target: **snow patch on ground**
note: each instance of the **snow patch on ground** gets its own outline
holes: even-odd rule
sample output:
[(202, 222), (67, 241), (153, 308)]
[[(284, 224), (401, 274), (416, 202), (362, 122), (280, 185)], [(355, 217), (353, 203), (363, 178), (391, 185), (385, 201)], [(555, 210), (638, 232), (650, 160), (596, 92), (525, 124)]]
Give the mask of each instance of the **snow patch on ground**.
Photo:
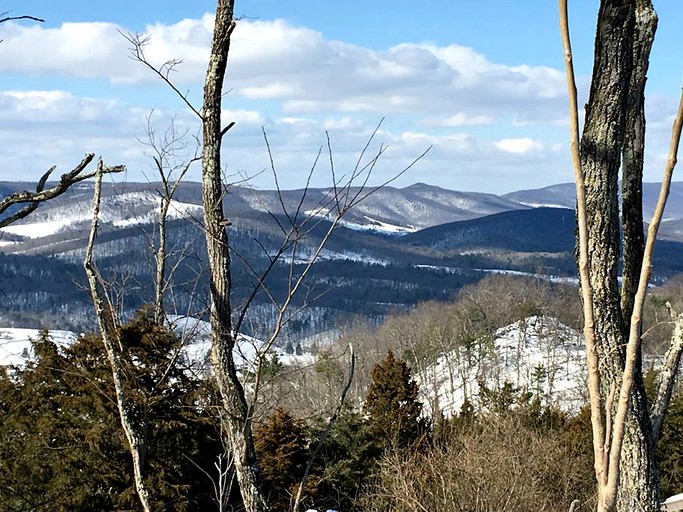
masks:
[[(182, 354), (185, 360), (193, 370), (203, 373), (210, 369), (210, 353), (211, 347), (210, 334), (211, 330), (209, 322), (190, 317), (178, 317), (169, 317), (169, 322), (173, 329), (183, 342)], [(236, 365), (251, 372), (256, 371), (255, 364), (258, 352), (264, 348), (266, 342), (250, 336), (238, 334), (233, 353)], [(308, 352), (302, 355), (288, 354), (280, 347), (272, 346), (268, 353), (269, 357), (276, 356), (283, 365), (299, 364), (313, 364), (314, 356)]]
[[(39, 338), (40, 334), (40, 329), (10, 328), (0, 328), (0, 366), (21, 365), (32, 355), (32, 351), (31, 340), (35, 340)], [(68, 346), (76, 339), (77, 335), (73, 332), (60, 330), (51, 330), (50, 333), (53, 341), (59, 346)]]

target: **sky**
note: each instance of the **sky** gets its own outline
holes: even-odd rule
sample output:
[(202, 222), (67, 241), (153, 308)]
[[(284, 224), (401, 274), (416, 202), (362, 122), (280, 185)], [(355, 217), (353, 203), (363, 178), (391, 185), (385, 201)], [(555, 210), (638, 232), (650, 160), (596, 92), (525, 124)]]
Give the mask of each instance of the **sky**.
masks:
[[(223, 102), (223, 123), (236, 122), (222, 144), (226, 180), (249, 183), (257, 188), (274, 188), (273, 175), (265, 134), (281, 188), (302, 188), (321, 148), (324, 154), (315, 165), (312, 186), (330, 185), (332, 159), (336, 178), (349, 175), (374, 131), (364, 162), (383, 150), (369, 183), (379, 184), (398, 174), (429, 147), (429, 152), (393, 183), (400, 187), (422, 182), (450, 189), (498, 194), (572, 181), (565, 77), (557, 8), (554, 0), (364, 0), (236, 0), (235, 14), (240, 18), (233, 34)], [(125, 33), (149, 38), (144, 52), (155, 66), (176, 58), (181, 61), (170, 75), (177, 88), (199, 109), (216, 2), (205, 0), (121, 0), (115, 4), (85, 0), (4, 0), (0, 8), (14, 16), (28, 14), (45, 19), (44, 23), (25, 21), (0, 25), (0, 180), (35, 180), (54, 164), (58, 174), (69, 170), (89, 151), (101, 156), (107, 164), (125, 164), (128, 172), (118, 180), (157, 181), (149, 138), (162, 142), (172, 123), (176, 134), (184, 134), (175, 164), (192, 156), (199, 119), (171, 89), (131, 56)], [(660, 0), (654, 2), (661, 20), (652, 54), (647, 93), (648, 142), (646, 161), (646, 181), (660, 181), (683, 74), (682, 1)], [(586, 102), (598, 0), (570, 0), (571, 31), (581, 104)], [(187, 177), (198, 181), (201, 172), (196, 164)]]

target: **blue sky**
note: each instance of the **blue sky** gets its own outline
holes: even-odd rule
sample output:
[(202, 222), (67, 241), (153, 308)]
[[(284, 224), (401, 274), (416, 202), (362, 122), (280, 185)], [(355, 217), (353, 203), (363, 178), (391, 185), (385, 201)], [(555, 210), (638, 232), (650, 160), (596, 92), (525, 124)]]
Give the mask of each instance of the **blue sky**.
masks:
[[(301, 187), (313, 159), (329, 133), (337, 169), (349, 168), (380, 118), (386, 118), (376, 141), (389, 146), (374, 174), (376, 183), (388, 178), (432, 144), (430, 153), (395, 184), (403, 186), (419, 181), (454, 189), (501, 193), (524, 188), (534, 188), (571, 180), (562, 51), (557, 26), (557, 3), (553, 0), (482, 0), (384, 1), (236, 0), (236, 14), (240, 16), (231, 53), (224, 104), (224, 118), (238, 123), (223, 145), (226, 174), (251, 177), (253, 186), (271, 188), (262, 129), (267, 131), (283, 187)], [(180, 129), (195, 133), (198, 123), (171, 92), (140, 65), (128, 59), (127, 44), (117, 31), (150, 34), (149, 56), (156, 64), (175, 57), (184, 61), (173, 78), (198, 106), (210, 38), (214, 1), (124, 0), (117, 3), (83, 1), (9, 0), (0, 10), (43, 17), (45, 24), (5, 23), (0, 29), (0, 139), (6, 149), (0, 155), (0, 179), (35, 179), (53, 163), (64, 171), (92, 150), (109, 162), (128, 165), (127, 180), (154, 179), (149, 152), (144, 145), (146, 119), (151, 113), (153, 130), (162, 134), (172, 118)], [(683, 73), (681, 23), (683, 6), (679, 0), (655, 1), (661, 19), (648, 82), (648, 125), (650, 129), (646, 179), (658, 181), (664, 161), (669, 132)], [(574, 0), (570, 1), (573, 42), (582, 99), (587, 95), (597, 0)], [(330, 181), (329, 170), (321, 165), (313, 185), (324, 186)]]

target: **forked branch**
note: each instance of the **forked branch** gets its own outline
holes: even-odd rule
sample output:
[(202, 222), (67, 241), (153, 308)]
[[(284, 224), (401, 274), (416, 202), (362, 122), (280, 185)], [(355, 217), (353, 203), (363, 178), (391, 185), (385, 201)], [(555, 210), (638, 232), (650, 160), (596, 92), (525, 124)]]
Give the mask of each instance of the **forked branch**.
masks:
[(39, 180), (34, 191), (26, 191), (16, 192), (5, 197), (0, 200), (0, 216), (12, 206), (23, 205), (19, 210), (0, 220), (0, 228), (7, 226), (27, 216), (37, 209), (41, 203), (60, 196), (74, 184), (96, 176), (98, 172), (102, 174), (119, 173), (126, 169), (124, 165), (110, 166), (98, 165), (97, 170), (85, 172), (86, 167), (93, 161), (95, 155), (91, 153), (85, 155), (81, 162), (69, 172), (61, 176), (59, 183), (49, 189), (45, 187), (56, 166), (51, 167)]
[(175, 59), (169, 60), (158, 66), (153, 65), (149, 60), (145, 52), (145, 48), (150, 42), (150, 37), (140, 34), (126, 33), (118, 31), (130, 44), (130, 58), (133, 60), (142, 64), (150, 70), (178, 95), (185, 105), (201, 119), (203, 119), (202, 113), (188, 100), (189, 92), (184, 93), (180, 91), (171, 78), (171, 74), (175, 71), (178, 65), (182, 64), (182, 59)]

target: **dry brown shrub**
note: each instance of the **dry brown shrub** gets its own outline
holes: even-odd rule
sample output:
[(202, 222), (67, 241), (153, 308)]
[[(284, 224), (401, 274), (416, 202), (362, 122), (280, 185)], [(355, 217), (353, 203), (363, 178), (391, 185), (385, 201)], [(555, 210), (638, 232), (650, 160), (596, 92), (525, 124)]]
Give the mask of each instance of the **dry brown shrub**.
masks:
[(513, 512), (568, 511), (573, 500), (578, 499), (581, 505), (573, 510), (590, 510), (590, 489), (586, 489), (586, 473), (591, 474), (591, 463), (578, 458), (574, 451), (561, 435), (535, 432), (512, 414), (501, 417), (490, 417), (483, 423), (472, 424), (467, 428), (454, 429), (445, 439), (420, 453), (391, 453), (383, 460), (376, 480), (363, 497), (363, 510), (371, 512)]

